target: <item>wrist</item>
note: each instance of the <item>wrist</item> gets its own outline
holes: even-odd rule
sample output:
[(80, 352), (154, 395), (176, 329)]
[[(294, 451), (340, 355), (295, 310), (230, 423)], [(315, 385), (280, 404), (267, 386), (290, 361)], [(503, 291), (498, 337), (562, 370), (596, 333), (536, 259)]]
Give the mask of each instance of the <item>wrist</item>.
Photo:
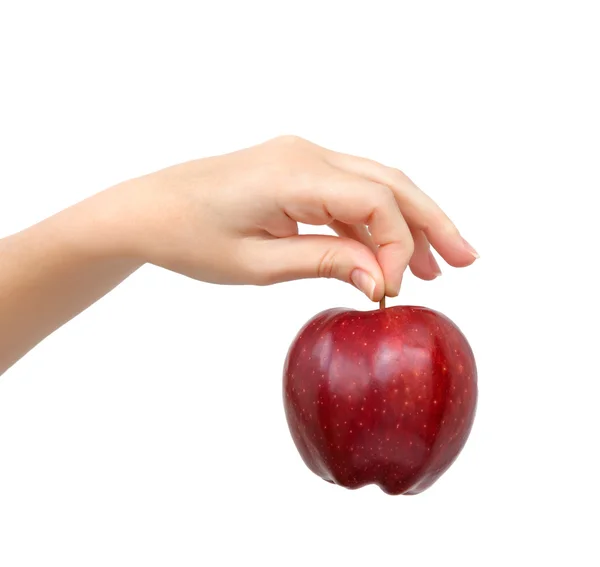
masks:
[(136, 249), (132, 236), (133, 215), (132, 204), (127, 202), (127, 196), (123, 194), (127, 192), (127, 185), (133, 182), (127, 182), (103, 191), (84, 200), (63, 211), (50, 219), (52, 233), (59, 242), (62, 248), (80, 256), (100, 258), (130, 259), (132, 263), (140, 266), (146, 262)]

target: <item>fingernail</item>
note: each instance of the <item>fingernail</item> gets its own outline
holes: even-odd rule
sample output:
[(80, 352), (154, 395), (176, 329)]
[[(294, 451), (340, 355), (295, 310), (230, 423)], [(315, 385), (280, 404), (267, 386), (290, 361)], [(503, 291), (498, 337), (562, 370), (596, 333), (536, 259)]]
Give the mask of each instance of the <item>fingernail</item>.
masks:
[(376, 283), (375, 281), (368, 273), (361, 269), (358, 268), (353, 270), (350, 276), (351, 281), (355, 287), (356, 287), (366, 295), (369, 299), (373, 300)]
[(476, 250), (463, 238), (462, 238), (465, 249), (477, 259), (480, 258), (480, 257)]
[(439, 265), (431, 251), (429, 253), (429, 260), (430, 266), (436, 278), (442, 275), (442, 273)]

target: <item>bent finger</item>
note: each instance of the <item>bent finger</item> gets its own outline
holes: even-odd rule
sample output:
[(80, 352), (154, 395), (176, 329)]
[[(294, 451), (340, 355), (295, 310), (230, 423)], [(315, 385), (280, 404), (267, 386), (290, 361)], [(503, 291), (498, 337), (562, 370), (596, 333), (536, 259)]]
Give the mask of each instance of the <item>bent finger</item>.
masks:
[(329, 163), (346, 171), (387, 186), (391, 189), (407, 222), (412, 228), (422, 230), (431, 244), (450, 265), (457, 267), (469, 266), (479, 256), (473, 248), (460, 234), (456, 227), (449, 218), (435, 202), (412, 182), (405, 174), (398, 170), (368, 159), (334, 152), (328, 150), (326, 155)]

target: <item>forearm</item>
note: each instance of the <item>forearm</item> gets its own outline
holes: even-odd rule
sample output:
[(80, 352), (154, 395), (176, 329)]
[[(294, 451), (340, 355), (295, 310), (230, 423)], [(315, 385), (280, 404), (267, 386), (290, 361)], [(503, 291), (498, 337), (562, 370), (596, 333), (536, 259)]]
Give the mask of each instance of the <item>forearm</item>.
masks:
[(0, 240), (0, 375), (44, 338), (110, 291), (144, 263), (135, 257), (123, 245), (125, 228), (114, 188), (86, 200), (24, 231)]

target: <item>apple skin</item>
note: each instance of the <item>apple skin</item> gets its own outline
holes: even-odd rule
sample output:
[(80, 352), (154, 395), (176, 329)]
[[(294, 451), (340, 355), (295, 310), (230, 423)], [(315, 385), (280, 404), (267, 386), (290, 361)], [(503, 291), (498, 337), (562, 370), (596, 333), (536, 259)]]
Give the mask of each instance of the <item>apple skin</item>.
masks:
[(325, 311), (312, 318), (300, 331), (290, 347), (284, 366), (283, 385), (284, 408), (291, 435), (302, 458), (310, 470), (327, 481), (352, 489), (373, 483), (389, 494), (418, 494), (432, 485), (452, 464), (466, 443), (474, 420), (477, 400), (477, 371), (472, 351), (465, 337), (455, 324), (442, 314), (423, 307), (398, 306), (366, 312), (338, 308)]

